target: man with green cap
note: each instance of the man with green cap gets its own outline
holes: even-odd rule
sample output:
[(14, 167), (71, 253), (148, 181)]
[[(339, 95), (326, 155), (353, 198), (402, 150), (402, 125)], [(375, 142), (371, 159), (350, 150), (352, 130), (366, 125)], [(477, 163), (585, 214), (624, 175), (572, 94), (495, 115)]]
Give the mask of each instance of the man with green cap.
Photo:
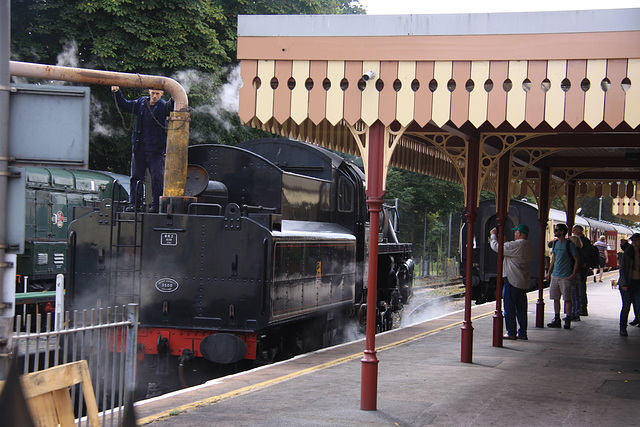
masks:
[[(513, 229), (515, 240), (511, 242), (505, 242), (503, 246), (504, 259), (503, 264), (503, 298), (504, 316), (507, 333), (503, 338), (510, 340), (518, 339), (527, 340), (527, 310), (528, 304), (527, 295), (530, 285), (530, 263), (533, 258), (534, 252), (533, 246), (528, 239), (529, 229), (526, 224), (520, 224)], [(497, 229), (493, 228), (490, 232), (491, 236), (491, 248), (497, 253), (499, 248)], [(517, 330), (516, 319), (519, 326)]]

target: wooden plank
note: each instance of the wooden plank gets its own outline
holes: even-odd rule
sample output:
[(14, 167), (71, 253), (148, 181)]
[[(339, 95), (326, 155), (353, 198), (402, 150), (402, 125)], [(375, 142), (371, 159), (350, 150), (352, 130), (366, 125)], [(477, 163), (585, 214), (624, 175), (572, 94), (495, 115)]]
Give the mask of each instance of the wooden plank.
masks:
[(487, 114), (488, 94), (484, 88), (484, 83), (489, 77), (489, 61), (475, 61), (471, 63), (471, 79), (474, 83), (474, 89), (470, 92), (469, 107), (469, 120), (474, 126), (479, 127), (487, 120)]
[(55, 406), (57, 414), (57, 418), (61, 426), (73, 426), (75, 423), (75, 417), (73, 412), (73, 408), (68, 388), (65, 388), (57, 390), (52, 393), (54, 398)]
[(467, 61), (453, 61), (452, 78), (456, 86), (455, 90), (451, 94), (451, 120), (457, 127), (461, 127), (469, 118), (469, 109), (470, 97), (469, 93), (466, 89), (466, 82), (471, 78), (471, 62)]
[(450, 120), (451, 104), (451, 93), (447, 88), (447, 83), (452, 77), (453, 63), (450, 61), (439, 61), (434, 63), (434, 78), (437, 83), (437, 87), (433, 94), (433, 106), (432, 119), (437, 126), (442, 126)]
[(586, 60), (574, 60), (568, 61), (567, 68), (567, 77), (571, 85), (570, 90), (566, 93), (565, 110), (565, 120), (573, 129), (582, 122), (584, 118), (585, 93), (581, 87), (581, 83), (586, 75)]
[(386, 126), (390, 125), (396, 118), (396, 114), (397, 94), (393, 86), (395, 81), (398, 77), (398, 62), (392, 61), (384, 61), (380, 63), (380, 80), (384, 82), (384, 86), (379, 96), (379, 112), (378, 117), (381, 122)]
[(546, 94), (545, 99), (544, 119), (551, 127), (555, 128), (564, 120), (565, 102), (565, 93), (561, 87), (561, 83), (565, 78), (567, 74), (567, 61), (548, 61), (547, 66), (547, 77), (550, 81), (550, 87)]
[(509, 61), (508, 70), (508, 77), (512, 83), (512, 88), (507, 94), (507, 108), (506, 119), (514, 128), (519, 126), (525, 119), (525, 111), (527, 91), (526, 92), (523, 83), (527, 77), (528, 61)]
[(587, 60), (587, 78), (590, 83), (590, 87), (585, 94), (585, 106), (584, 121), (593, 129), (602, 122), (604, 118), (604, 103), (605, 93), (601, 87), (601, 81), (606, 77), (606, 60)]
[(37, 427), (54, 426), (58, 424), (58, 420), (57, 413), (52, 394), (50, 392), (27, 400), (27, 404), (30, 410), (33, 422)]
[(343, 117), (344, 101), (344, 92), (340, 86), (342, 80), (345, 76), (345, 65), (344, 61), (329, 61), (327, 65), (327, 77), (331, 83), (331, 87), (327, 93), (326, 104), (326, 117), (331, 124), (336, 126)]
[(398, 64), (398, 78), (401, 82), (402, 86), (397, 95), (396, 120), (403, 126), (407, 126), (413, 120), (414, 116), (415, 92), (412, 90), (411, 85), (416, 76), (416, 62), (403, 61)]
[(632, 128), (636, 128), (640, 123), (640, 84), (637, 83), (640, 82), (640, 59), (636, 58), (628, 59), (627, 70), (627, 77), (630, 79), (631, 85), (627, 90), (625, 94), (625, 122)]
[[(76, 384), (81, 384), (88, 416), (91, 426), (100, 426), (98, 415), (98, 410), (86, 359), (79, 361), (57, 366), (41, 371), (28, 374), (21, 377), (23, 393), (30, 409), (33, 419), (37, 426), (75, 426), (75, 418), (68, 388)], [(0, 382), (0, 390), (5, 383)]]
[(258, 60), (258, 76), (261, 82), (260, 86), (256, 91), (256, 117), (263, 123), (265, 123), (273, 117), (273, 109), (274, 91), (271, 87), (271, 80), (275, 74), (275, 61), (269, 60)]
[(295, 87), (292, 91), (291, 98), (291, 113), (290, 115), (296, 124), (301, 125), (308, 116), (309, 96), (309, 92), (305, 86), (306, 79), (309, 77), (309, 73), (310, 65), (309, 61), (293, 61), (292, 75), (296, 83)]
[(605, 94), (604, 109), (604, 121), (613, 128), (617, 127), (624, 119), (624, 113), (625, 107), (624, 103), (625, 93), (622, 87), (622, 80), (626, 77), (627, 69), (627, 59), (609, 59), (607, 62), (607, 76), (610, 86)]
[(424, 126), (431, 120), (432, 116), (433, 95), (429, 88), (429, 83), (433, 78), (434, 68), (434, 64), (431, 60), (424, 62), (418, 62), (416, 65), (416, 77), (419, 87), (416, 91), (415, 95), (414, 114), (414, 119), (420, 126)]
[(76, 366), (82, 362), (80, 361), (54, 367), (41, 371), (28, 374), (21, 377), (25, 396), (28, 399), (43, 394), (52, 392), (63, 387), (69, 387), (82, 381), (82, 377), (80, 371)]
[(369, 126), (373, 125), (374, 122), (378, 120), (379, 114), (380, 93), (376, 88), (376, 81), (380, 74), (380, 61), (364, 61), (362, 64), (362, 70), (360, 74), (361, 76), (370, 71), (374, 71), (376, 78), (367, 82), (365, 88), (362, 92), (361, 105), (361, 118), (363, 122)]

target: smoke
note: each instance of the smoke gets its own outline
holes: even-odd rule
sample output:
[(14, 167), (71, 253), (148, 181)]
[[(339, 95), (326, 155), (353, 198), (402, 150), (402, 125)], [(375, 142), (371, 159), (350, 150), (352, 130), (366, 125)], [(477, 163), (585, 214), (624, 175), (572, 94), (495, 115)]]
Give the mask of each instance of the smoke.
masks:
[[(79, 66), (79, 57), (78, 46), (75, 40), (73, 40), (64, 44), (62, 52), (57, 55), (56, 66), (77, 67)], [(12, 82), (18, 84), (24, 84), (28, 83), (28, 79), (18, 76), (12, 76)], [(46, 83), (53, 85), (69, 85), (72, 83), (57, 80), (53, 80)]]
[(114, 129), (112, 126), (108, 125), (105, 119), (105, 106), (97, 100), (93, 94), (91, 94), (90, 112), (91, 116), (90, 121), (91, 125), (91, 129), (92, 135), (109, 136), (113, 136), (122, 132), (122, 129)]
[[(180, 71), (171, 76), (184, 87), (189, 97), (193, 114), (208, 116), (217, 122), (225, 131), (231, 131), (235, 125), (230, 121), (231, 117), (237, 115), (239, 102), (239, 91), (242, 84), (239, 65), (220, 74), (208, 74), (193, 70)], [(202, 139), (201, 135), (191, 135), (197, 139)], [(220, 81), (226, 82), (220, 86)]]
[(424, 304), (417, 307), (412, 307), (412, 304), (405, 305), (404, 310), (405, 315), (403, 316), (400, 327), (405, 327), (442, 317), (450, 314), (456, 310), (452, 305), (451, 301), (446, 298), (436, 298), (430, 300), (428, 304)]
[(78, 67), (78, 47), (76, 42), (73, 40), (67, 43), (63, 46), (63, 50), (57, 57), (56, 67), (57, 66)]
[(365, 338), (365, 335), (356, 321), (351, 322), (346, 322), (344, 328), (341, 332), (341, 340), (337, 343), (347, 343)]

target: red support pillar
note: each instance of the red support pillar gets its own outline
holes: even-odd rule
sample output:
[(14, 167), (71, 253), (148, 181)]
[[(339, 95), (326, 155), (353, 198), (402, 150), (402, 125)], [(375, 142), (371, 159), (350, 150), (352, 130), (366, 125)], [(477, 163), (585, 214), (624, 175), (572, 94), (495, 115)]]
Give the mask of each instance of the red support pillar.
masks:
[(503, 322), (502, 301), (503, 279), (503, 267), (504, 251), (503, 244), (505, 240), (505, 227), (509, 203), (508, 196), (510, 161), (510, 156), (507, 152), (499, 160), (497, 205), (498, 240), (499, 244), (497, 266), (496, 289), (496, 306), (493, 318), (493, 337), (492, 344), (496, 347), (503, 347)]
[(568, 235), (570, 236), (572, 233), (572, 229), (575, 224), (575, 213), (576, 191), (576, 185), (574, 181), (571, 181), (566, 184), (567, 186), (567, 213), (566, 211), (567, 219)]
[(465, 311), (463, 325), (461, 329), (461, 361), (465, 363), (472, 363), (473, 341), (473, 329), (471, 319), (472, 275), (473, 269), (473, 248), (475, 221), (477, 215), (479, 155), (479, 141), (469, 141), (469, 145), (467, 160), (466, 195), (466, 222), (467, 236), (466, 259), (465, 296)]
[(536, 303), (536, 327), (540, 328), (544, 328), (544, 306), (543, 289), (545, 273), (545, 264), (546, 230), (548, 223), (550, 202), (549, 198), (550, 182), (550, 171), (541, 171), (540, 187), (539, 204), (538, 208), (539, 212), (540, 236), (539, 257), (539, 276), (538, 299)]
[(378, 235), (379, 219), (385, 192), (383, 188), (384, 152), (384, 126), (378, 121), (369, 128), (367, 178), (367, 203), (369, 207), (370, 219), (370, 227), (368, 273), (367, 308), (366, 313), (366, 340), (364, 356), (361, 360), (361, 410), (377, 410), (377, 392), (378, 360), (376, 356), (375, 341), (377, 302)]

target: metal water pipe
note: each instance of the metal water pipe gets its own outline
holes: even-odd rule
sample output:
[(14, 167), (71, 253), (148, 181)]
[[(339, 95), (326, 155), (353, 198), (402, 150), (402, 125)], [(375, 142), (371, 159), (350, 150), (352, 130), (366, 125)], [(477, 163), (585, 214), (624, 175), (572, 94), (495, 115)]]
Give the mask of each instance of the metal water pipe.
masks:
[(40, 79), (65, 81), (100, 85), (155, 89), (169, 92), (174, 100), (174, 111), (170, 113), (165, 165), (164, 188), (163, 196), (184, 198), (184, 190), (186, 182), (188, 141), (190, 116), (186, 91), (178, 82), (168, 77), (116, 72), (90, 69), (66, 67), (10, 61), (10, 74), (16, 76)]

